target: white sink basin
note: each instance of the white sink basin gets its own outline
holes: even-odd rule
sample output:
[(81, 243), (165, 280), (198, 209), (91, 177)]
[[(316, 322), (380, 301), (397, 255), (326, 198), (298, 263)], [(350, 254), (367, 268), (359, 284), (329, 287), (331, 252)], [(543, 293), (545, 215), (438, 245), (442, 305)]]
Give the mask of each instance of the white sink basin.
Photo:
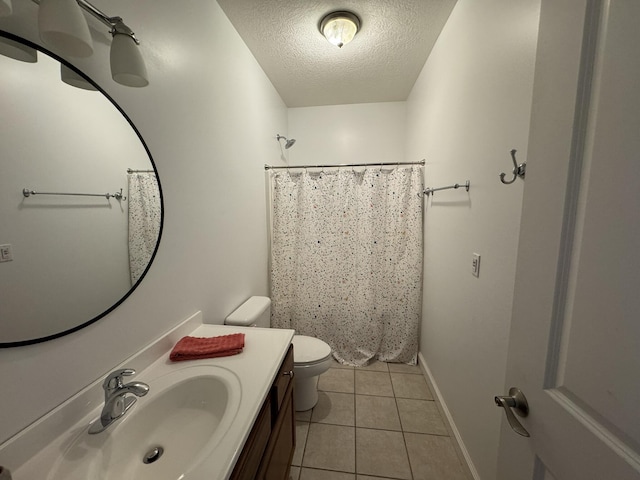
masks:
[[(150, 390), (146, 397), (141, 397), (127, 414), (103, 432), (96, 434), (88, 434), (88, 426), (84, 427), (66, 449), (52, 470), (49, 480), (128, 480), (174, 480), (190, 478), (189, 471), (195, 469), (211, 455), (231, 425), (237, 414), (241, 396), (240, 381), (234, 373), (222, 367), (204, 366), (187, 366), (151, 380), (139, 377), (134, 380), (148, 383)], [(162, 447), (162, 454), (153, 456), (154, 449)], [(143, 462), (146, 456), (151, 456), (152, 463)]]

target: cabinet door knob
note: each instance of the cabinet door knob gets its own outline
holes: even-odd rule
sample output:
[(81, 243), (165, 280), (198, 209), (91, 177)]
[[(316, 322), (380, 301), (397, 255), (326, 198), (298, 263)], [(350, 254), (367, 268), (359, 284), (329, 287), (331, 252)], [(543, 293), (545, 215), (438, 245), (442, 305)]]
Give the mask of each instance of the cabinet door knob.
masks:
[(287, 371), (283, 372), (283, 375), (286, 376), (290, 376), (292, 378), (294, 377), (294, 373), (293, 370), (289, 370), (291, 371)]

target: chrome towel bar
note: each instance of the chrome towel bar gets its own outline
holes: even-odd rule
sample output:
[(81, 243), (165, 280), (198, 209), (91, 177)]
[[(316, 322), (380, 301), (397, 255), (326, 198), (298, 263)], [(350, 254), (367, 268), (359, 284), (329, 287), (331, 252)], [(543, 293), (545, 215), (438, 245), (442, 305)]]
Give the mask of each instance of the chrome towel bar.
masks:
[(75, 196), (81, 196), (104, 197), (108, 199), (113, 198), (119, 201), (127, 199), (123, 194), (123, 190), (121, 187), (120, 191), (112, 194), (110, 193), (99, 194), (85, 193), (79, 193), (57, 192), (39, 192), (32, 190), (27, 189), (29, 188), (24, 188), (22, 192), (24, 197), (28, 197), (38, 195), (52, 195)]
[(469, 191), (470, 187), (470, 181), (468, 180), (463, 184), (455, 183), (455, 184), (447, 186), (435, 188), (427, 187), (423, 192), (423, 194), (429, 196), (430, 194), (434, 194), (434, 192), (442, 190), (451, 189), (457, 189), (463, 187), (464, 187), (467, 192)]

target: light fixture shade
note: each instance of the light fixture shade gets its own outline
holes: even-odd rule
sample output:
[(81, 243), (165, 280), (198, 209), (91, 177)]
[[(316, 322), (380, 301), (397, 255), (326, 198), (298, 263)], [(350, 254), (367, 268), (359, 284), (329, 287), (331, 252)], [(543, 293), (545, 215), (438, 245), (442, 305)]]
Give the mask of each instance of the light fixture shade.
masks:
[(353, 40), (360, 27), (360, 22), (358, 18), (355, 14), (348, 12), (333, 12), (325, 17), (322, 21), (320, 27), (321, 32), (329, 42), (340, 48)]
[(97, 88), (76, 72), (70, 68), (63, 64), (61, 64), (61, 80), (65, 83), (74, 87), (86, 90), (93, 91), (97, 91)]
[(76, 0), (41, 0), (38, 12), (38, 24), (40, 36), (44, 43), (60, 51), (61, 53), (76, 57), (88, 57), (93, 53), (92, 40), (86, 19)]
[(4, 17), (9, 16), (12, 14), (12, 4), (11, 0), (0, 0), (0, 17)]
[(31, 63), (37, 63), (37, 50), (28, 46), (5, 37), (0, 37), (0, 54), (21, 61)]
[(113, 80), (123, 85), (134, 87), (142, 87), (147, 86), (149, 82), (145, 64), (138, 47), (133, 38), (125, 34), (115, 34), (112, 41), (110, 53), (111, 71)]

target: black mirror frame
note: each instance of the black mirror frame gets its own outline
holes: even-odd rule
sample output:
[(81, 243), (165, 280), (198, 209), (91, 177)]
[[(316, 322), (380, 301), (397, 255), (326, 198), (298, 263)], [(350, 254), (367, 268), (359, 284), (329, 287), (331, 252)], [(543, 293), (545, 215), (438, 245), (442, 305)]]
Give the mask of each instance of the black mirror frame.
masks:
[(6, 348), (17, 347), (36, 344), (59, 338), (71, 334), (96, 322), (110, 313), (123, 303), (136, 289), (146, 276), (155, 259), (161, 240), (163, 232), (165, 212), (164, 205), (164, 200), (162, 188), (155, 162), (147, 145), (137, 128), (129, 117), (113, 98), (87, 75), (66, 60), (45, 48), (21, 37), (5, 31), (0, 30), (0, 36), (23, 44), (51, 57), (67, 67), (79, 75), (96, 88), (120, 113), (128, 123), (135, 133), (148, 156), (157, 179), (160, 198), (161, 217), (158, 238), (154, 250), (144, 271), (134, 285), (117, 301), (110, 307), (103, 312), (87, 321), (74, 327), (54, 334), (32, 339), (13, 342), (0, 342), (0, 348)]

